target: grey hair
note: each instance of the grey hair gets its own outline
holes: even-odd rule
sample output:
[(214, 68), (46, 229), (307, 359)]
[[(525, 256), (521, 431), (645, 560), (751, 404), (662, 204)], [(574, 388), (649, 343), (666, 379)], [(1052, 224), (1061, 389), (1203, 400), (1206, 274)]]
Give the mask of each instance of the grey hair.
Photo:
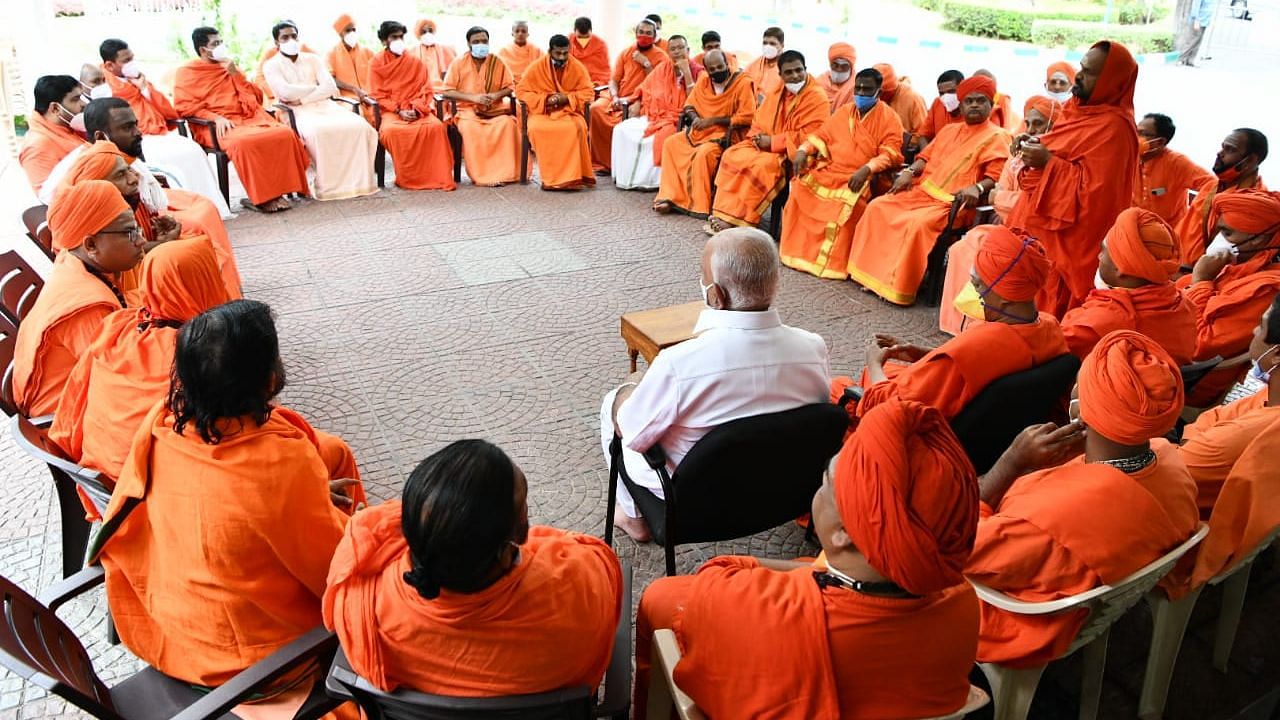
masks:
[(717, 48), (718, 49), (711, 50), (706, 53), (704, 57), (704, 65), (712, 59), (712, 58), (718, 54), (727, 64), (728, 60), (725, 50)]
[(772, 239), (767, 233), (755, 228), (732, 228), (716, 234), (708, 243), (712, 243), (710, 265), (713, 281), (720, 285), (725, 294), (729, 309), (755, 308), (768, 308), (772, 304), (779, 279), (780, 263), (777, 250)]
[(511, 26), (512, 30), (518, 27), (522, 26), (527, 29), (529, 26), (529, 21), (521, 19), (517, 19), (512, 22)]

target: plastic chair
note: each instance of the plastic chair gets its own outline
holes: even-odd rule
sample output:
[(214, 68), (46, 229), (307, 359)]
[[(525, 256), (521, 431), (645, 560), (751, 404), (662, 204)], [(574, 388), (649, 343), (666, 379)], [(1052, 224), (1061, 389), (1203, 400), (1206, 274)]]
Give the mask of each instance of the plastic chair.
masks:
[[(0, 624), (0, 665), (30, 683), (66, 700), (91, 716), (113, 720), (156, 720), (160, 718), (200, 719), (233, 717), (226, 714), (234, 707), (271, 687), (274, 682), (308, 663), (325, 662), (337, 645), (336, 637), (319, 626), (207, 693), (148, 667), (108, 689), (97, 675), (82, 642), (56, 614), (58, 606), (104, 582), (104, 569), (96, 566), (85, 569), (47, 589), (38, 601), (7, 578), (0, 577), (0, 593), (3, 597), (3, 620)], [(295, 718), (317, 719), (340, 704), (314, 689)]]
[(5, 314), (14, 324), (19, 324), (31, 310), (44, 285), (44, 281), (22, 258), (17, 252), (12, 250), (0, 256), (0, 314)]
[(0, 314), (0, 408), (6, 416), (16, 416), (19, 412), (14, 399), (12, 384), (14, 369), (14, 358), (16, 349), (17, 325), (5, 315)]
[(207, 154), (214, 155), (217, 172), (219, 187), (226, 203), (230, 204), (229, 183), (229, 157), (221, 147), (216, 130), (216, 126), (213, 121), (190, 117), (181, 118), (179, 122), (184, 124), (188, 127), (193, 125), (205, 128), (210, 140), (210, 145), (200, 144)]
[(629, 718), (632, 644), (631, 638), (632, 569), (628, 562), (622, 565), (623, 589), (620, 605), (621, 610), (609, 667), (606, 672), (603, 698), (596, 702), (594, 689), (586, 687), (565, 688), (542, 693), (499, 697), (455, 697), (429, 694), (403, 689), (390, 692), (382, 691), (354, 672), (340, 648), (336, 653), (326, 681), (326, 689), (333, 698), (355, 701), (370, 720), (393, 718), (400, 720), (473, 720), (507, 718), (519, 718), (523, 720), (585, 720), (601, 717), (623, 720)]
[[(1133, 606), (1167, 574), (1182, 557), (1203, 540), (1208, 533), (1208, 526), (1202, 523), (1196, 533), (1172, 550), (1114, 585), (1103, 585), (1073, 596), (1045, 602), (1023, 602), (971, 580), (980, 600), (1005, 612), (1027, 615), (1048, 615), (1084, 609), (1090, 613), (1074, 641), (1058, 659), (1083, 648), (1085, 653), (1079, 717), (1083, 720), (1097, 718), (1110, 626)], [(993, 663), (978, 663), (990, 682), (995, 706), (994, 720), (1025, 720), (1041, 676), (1046, 666), (1021, 669), (1010, 668)]]
[(789, 159), (784, 157), (782, 165), (783, 177), (783, 186), (771, 202), (770, 210), (769, 235), (777, 242), (781, 241), (782, 217), (785, 206), (789, 199), (790, 186), (793, 175), (793, 166)]
[(621, 439), (615, 436), (610, 446), (610, 471), (604, 540), (611, 545), (618, 479), (622, 480), (646, 520), (656, 542), (665, 547), (666, 575), (675, 575), (674, 547), (678, 544), (735, 539), (773, 528), (807, 513), (831, 458), (839, 451), (850, 419), (842, 407), (822, 402), (785, 411), (734, 420), (714, 429), (695, 444), (673, 475), (668, 472), (666, 453), (657, 444), (644, 454), (648, 465), (657, 473), (663, 492), (662, 497), (634, 483), (623, 464)]
[(918, 296), (927, 307), (939, 307), (946, 274), (948, 250), (973, 227), (988, 221), (994, 213), (994, 208), (988, 205), (978, 206), (972, 222), (967, 225), (956, 226), (963, 209), (963, 200), (957, 196), (951, 204), (946, 223), (929, 254), (925, 273), (922, 279)]
[[(653, 675), (650, 685), (647, 704), (647, 720), (667, 720), (673, 710), (681, 720), (706, 720), (706, 716), (696, 705), (692, 699), (675, 684), (673, 674), (681, 655), (674, 632), (669, 629), (655, 630), (653, 642)], [(924, 718), (919, 720), (959, 720), (968, 714), (984, 707), (990, 702), (989, 695), (979, 688), (970, 685), (969, 695), (964, 705), (953, 713), (933, 718)]]
[(1080, 360), (1071, 354), (1064, 354), (1033, 368), (997, 379), (981, 391), (950, 423), (979, 476), (988, 471), (1021, 431), (1031, 425), (1049, 421), (1070, 392), (1081, 364)]
[(55, 256), (52, 247), (52, 234), (47, 222), (47, 205), (35, 205), (24, 211), (22, 217), (28, 236), (42, 251), (51, 261)]

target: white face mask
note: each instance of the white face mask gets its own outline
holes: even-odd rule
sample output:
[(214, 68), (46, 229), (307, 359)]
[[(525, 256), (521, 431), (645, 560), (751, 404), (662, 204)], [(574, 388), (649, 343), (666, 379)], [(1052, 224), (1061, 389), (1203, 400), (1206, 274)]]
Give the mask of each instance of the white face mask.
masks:
[(212, 49), (211, 54), (211, 59), (217, 62), (222, 62), (228, 60), (230, 56), (229, 51), (225, 44), (221, 44)]
[(771, 60), (777, 57), (779, 53), (779, 49), (776, 45), (767, 44), (762, 46), (762, 56), (766, 59)]
[(347, 32), (343, 37), (343, 41), (346, 46), (353, 49), (358, 43), (358, 37), (356, 31)]
[(1099, 270), (1095, 270), (1094, 285), (1095, 289), (1104, 291), (1113, 289), (1107, 284), (1102, 277)]
[(701, 285), (699, 282), (701, 289), (701, 293), (704, 303), (707, 307), (711, 307), (709, 301), (709, 296), (708, 292), (712, 286), (713, 287), (715, 283), (705, 285)]
[(69, 125), (72, 130), (82, 135), (86, 134), (85, 122), (83, 113), (77, 113), (71, 118)]
[(121, 68), (121, 72), (124, 77), (132, 79), (140, 77), (142, 74), (141, 68), (139, 64), (136, 60), (131, 60), (123, 65)]
[(300, 43), (296, 39), (285, 41), (279, 45), (279, 51), (284, 54), (290, 56), (298, 56), (300, 49)]
[(1226, 254), (1235, 257), (1238, 253), (1236, 246), (1231, 243), (1222, 235), (1218, 235), (1206, 248), (1205, 255)]
[(1249, 374), (1250, 378), (1263, 385), (1269, 385), (1271, 373), (1275, 370), (1276, 365), (1274, 363), (1267, 371), (1262, 369), (1262, 360), (1275, 351), (1280, 345), (1272, 346), (1256, 360), (1252, 361), (1252, 367)]
[(110, 85), (104, 82), (91, 89), (89, 95), (92, 100), (107, 98), (112, 97), (112, 93)]
[(388, 48), (389, 51), (398, 56), (403, 54), (406, 48), (405, 40), (401, 39), (397, 39), (389, 43)]
[(785, 86), (787, 90), (793, 94), (798, 94), (804, 87), (807, 81), (804, 81), (796, 83), (786, 83)]
[(422, 34), (420, 38), (420, 41), (422, 45), (430, 47), (436, 44), (435, 34), (429, 31)]
[(831, 71), (830, 76), (831, 81), (836, 84), (842, 84), (848, 81), (852, 74), (852, 71)]
[(1073, 95), (1071, 90), (1056, 93), (1052, 92), (1047, 92), (1048, 96), (1060, 103), (1066, 103)]
[(956, 93), (953, 92), (940, 95), (940, 100), (945, 109), (950, 113), (955, 111), (959, 108), (960, 102)]

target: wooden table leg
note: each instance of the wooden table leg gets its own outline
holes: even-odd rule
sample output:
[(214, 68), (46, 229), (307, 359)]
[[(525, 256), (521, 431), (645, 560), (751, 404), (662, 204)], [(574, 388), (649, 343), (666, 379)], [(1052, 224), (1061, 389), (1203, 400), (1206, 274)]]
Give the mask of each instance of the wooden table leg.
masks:
[(637, 349), (628, 348), (628, 352), (630, 361), (630, 372), (635, 373), (637, 370), (637, 364), (639, 352)]

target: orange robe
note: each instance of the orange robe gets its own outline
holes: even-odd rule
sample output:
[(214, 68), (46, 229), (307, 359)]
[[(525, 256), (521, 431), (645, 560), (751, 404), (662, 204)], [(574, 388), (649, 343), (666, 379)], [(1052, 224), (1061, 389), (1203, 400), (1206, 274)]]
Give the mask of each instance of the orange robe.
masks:
[[(670, 202), (675, 207), (691, 215), (705, 217), (711, 212), (712, 186), (724, 150), (720, 143), (730, 128), (716, 126), (699, 130), (687, 129), (684, 133), (673, 136), (664, 144), (660, 166), (662, 170), (657, 200)], [(694, 108), (701, 118), (730, 117), (731, 128), (737, 128), (735, 135), (751, 124), (756, 110), (756, 91), (750, 79), (743, 73), (734, 73), (721, 93), (717, 96), (708, 73), (699, 78), (687, 100), (687, 107)]]
[(519, 83), (525, 71), (530, 64), (544, 56), (542, 49), (531, 43), (526, 42), (525, 46), (520, 46), (513, 43), (500, 49), (496, 55), (505, 63), (512, 74), (515, 82)]
[(169, 132), (169, 123), (179, 119), (177, 112), (167, 97), (147, 80), (149, 92), (145, 94), (136, 86), (124, 78), (117, 77), (104, 68), (103, 73), (114, 97), (118, 97), (128, 102), (138, 121), (138, 128), (143, 135), (163, 135)]
[[(941, 100), (936, 98), (929, 107), (924, 120), (917, 132), (921, 136), (931, 141), (948, 125), (964, 123), (964, 119), (958, 110), (953, 113), (948, 112), (942, 104)], [(990, 121), (995, 124), (994, 110)]]
[[(309, 159), (301, 140), (291, 129), (276, 120), (263, 109), (261, 92), (241, 74), (231, 74), (221, 64), (196, 58), (178, 68), (174, 82), (174, 107), (180, 115), (211, 120), (218, 114), (236, 125), (218, 142), (236, 168), (250, 201), (257, 205), (290, 193), (309, 195), (306, 173)], [(210, 129), (192, 126), (191, 130), (196, 140), (207, 147), (211, 144)]]
[(483, 697), (537, 693), (578, 686), (597, 687), (609, 663), (620, 611), (621, 570), (614, 552), (595, 537), (543, 527), (530, 528), (528, 539), (521, 547), (520, 562), (494, 584), (473, 594), (443, 590), (436, 599), (426, 600), (402, 578), (412, 566), (401, 526), (401, 502), (391, 501), (357, 513), (334, 553), (323, 604), (324, 622), (337, 634), (353, 670), (386, 692), (402, 687), (422, 692), (461, 697)]
[[(382, 109), (382, 121), (378, 137), (394, 161), (396, 186), (410, 190), (431, 189), (455, 190), (452, 172), (453, 158), (444, 123), (437, 117), (431, 80), (426, 67), (418, 58), (409, 53), (398, 56), (385, 49), (375, 56), (370, 66), (371, 86), (370, 95), (376, 99)], [(420, 117), (411, 122), (403, 120), (397, 112), (415, 110)]]
[(882, 91), (881, 100), (890, 106), (900, 116), (905, 132), (913, 134), (920, 133), (929, 113), (923, 98), (920, 94), (913, 89), (909, 78), (899, 78), (897, 88), (891, 95)]
[(772, 61), (768, 61), (762, 56), (747, 64), (743, 71), (752, 81), (755, 88), (757, 103), (763, 106), (771, 94), (784, 86), (776, 58)]
[[(226, 434), (218, 445), (205, 444), (192, 424), (179, 435), (173, 428), (174, 418), (162, 402), (150, 409), (139, 430), (104, 517), (109, 524), (135, 499), (139, 501), (105, 542), (97, 556), (106, 571), (106, 593), (122, 643), (139, 658), (166, 675), (188, 683), (215, 687), (321, 623), (321, 601), (331, 557), (349, 518), (331, 503), (328, 481), (358, 476), (350, 451), (339, 439), (318, 433), (297, 413), (277, 406), (262, 426), (245, 417), (243, 428)], [(363, 491), (357, 484), (351, 497), (363, 503)], [(227, 430), (238, 427), (236, 421), (226, 421)]]
[(67, 127), (48, 122), (42, 115), (32, 113), (29, 117), (29, 128), (19, 154), (19, 163), (25, 172), (34, 193), (38, 195), (44, 183), (56, 165), (65, 157), (80, 146), (88, 144), (83, 136)]
[(991, 122), (1012, 133), (1019, 131), (1023, 123), (1022, 119), (1013, 108), (1010, 96), (997, 92), (990, 119)]
[[(341, 39), (326, 55), (326, 65), (336, 81), (360, 88), (367, 94), (371, 92), (370, 68), (374, 57), (374, 51), (361, 45), (349, 49)], [(370, 106), (362, 104), (361, 109), (365, 118), (372, 124), (374, 120), (373, 110)], [(340, 89), (341, 96), (359, 102), (359, 95), (354, 92)]]
[[(458, 115), (452, 119), (461, 134), (464, 148), (463, 156), (468, 176), (475, 185), (497, 185), (518, 181), (519, 171), (520, 136), (516, 116), (507, 112), (490, 117), (482, 117), (474, 103), (458, 101)], [(515, 81), (508, 67), (497, 57), (487, 57), (479, 67), (468, 53), (457, 59), (450, 67), (441, 88), (471, 94), (482, 94), (504, 90), (515, 90)], [(513, 97), (494, 110), (504, 110), (515, 101)]]
[[(583, 63), (571, 58), (562, 69), (554, 69), (548, 56), (529, 66), (517, 89), (517, 98), (528, 107), (528, 137), (537, 161), (542, 188), (554, 190), (594, 187), (595, 181), (588, 144), (588, 133), (583, 111), (593, 99), (592, 79)], [(556, 93), (563, 93), (568, 99), (568, 105), (554, 110), (547, 110), (547, 98)], [(570, 44), (576, 47), (576, 38)]]
[(818, 77), (818, 83), (827, 95), (830, 106), (830, 111), (833, 115), (840, 107), (853, 101), (854, 91), (854, 80), (852, 76), (841, 85), (837, 86), (831, 81), (831, 74), (828, 70)]
[[(684, 85), (683, 78), (672, 61), (666, 60), (657, 66), (643, 81), (636, 92), (643, 102), (643, 111), (648, 123), (643, 137), (653, 137), (653, 162), (655, 166), (661, 167), (663, 148), (667, 139), (677, 132), (681, 114), (686, 104), (689, 89)], [(692, 63), (690, 68), (695, 84), (702, 73), (702, 67)]]
[[(1158, 460), (1131, 476), (1104, 464), (1085, 464), (1083, 455), (1065, 465), (1023, 476), (1015, 482), (995, 509), (983, 504), (974, 548), (964, 572), (968, 578), (1024, 602), (1050, 601), (1083, 592), (1103, 584), (1114, 584), (1173, 549), (1197, 530), (1194, 484), (1174, 447), (1160, 438), (1151, 443)], [(978, 660), (1019, 668), (1042, 666), (1065, 652), (1087, 619), (1087, 610), (1036, 616), (1011, 614), (982, 604)]]
[[(810, 134), (819, 130), (830, 116), (826, 94), (812, 76), (807, 76), (807, 81), (799, 93), (793, 94), (781, 85), (767, 94), (764, 104), (757, 110), (745, 139), (725, 150), (715, 180), (716, 190), (713, 205), (713, 215), (736, 226), (755, 227), (788, 180), (784, 165)], [(760, 134), (770, 135), (771, 145), (768, 151), (760, 150), (751, 139)]]
[(1181, 448), (1182, 457), (1198, 487), (1198, 503), (1202, 518), (1209, 518), (1224, 485), (1237, 462), (1255, 440), (1265, 436), (1268, 428), (1280, 419), (1280, 406), (1268, 406), (1268, 391), (1264, 389), (1256, 393), (1228, 404), (1209, 409), (1199, 415), (1195, 422), (1185, 426)]
[(593, 34), (588, 39), (584, 46), (576, 35), (570, 35), (570, 44), (571, 56), (582, 64), (585, 68), (594, 91), (595, 87), (607, 86), (611, 78), (610, 58), (607, 45), (603, 39)]
[(1179, 366), (1189, 364), (1195, 354), (1196, 336), (1196, 308), (1171, 281), (1163, 285), (1150, 285), (1134, 289), (1091, 290), (1082, 305), (1067, 312), (1061, 323), (1063, 332), (1072, 353), (1083, 360), (1103, 337), (1111, 331), (1123, 329), (1134, 330), (1156, 341)]
[(1093, 287), (1102, 240), (1119, 214), (1132, 204), (1139, 173), (1139, 152), (1133, 112), (1133, 96), (1138, 64), (1121, 44), (1113, 43), (1088, 105), (1069, 100), (1062, 118), (1039, 140), (1053, 154), (1044, 169), (1024, 168), (1020, 179), (1022, 194), (1007, 224), (1011, 229), (1038, 238), (1056, 267), (1037, 303), (1039, 307), (1061, 318), (1068, 309), (1080, 305)]
[(1134, 205), (1154, 212), (1173, 227), (1177, 226), (1190, 204), (1188, 190), (1197, 190), (1210, 181), (1216, 186), (1216, 177), (1209, 171), (1201, 167), (1184, 155), (1175, 151), (1165, 149), (1153, 157), (1141, 161), (1139, 182), (1135, 187)]
[(430, 82), (430, 86), (433, 91), (441, 89), (443, 81), (447, 72), (457, 58), (456, 53), (452, 48), (438, 43), (430, 47), (419, 44), (409, 49), (405, 54), (415, 56), (425, 66)]
[(44, 289), (18, 329), (15, 347), (12, 386), (15, 403), (26, 417), (37, 417), (53, 413), (69, 377), (78, 360), (89, 348), (107, 316), (125, 306), (123, 300), (105, 280), (91, 272), (79, 258), (64, 250), (57, 255)]
[[(864, 383), (865, 393), (857, 408), (860, 416), (882, 402), (893, 397), (934, 406), (949, 420), (957, 416), (980, 392), (997, 379), (1041, 365), (1069, 351), (1059, 324), (1050, 314), (1041, 313), (1038, 322), (1014, 324), (990, 322), (974, 326), (906, 366), (886, 366), (887, 380), (871, 385)], [(847, 378), (835, 378), (833, 388), (841, 391), (852, 382)]]
[[(627, 113), (635, 117), (643, 116), (645, 112), (642, 101), (635, 102), (625, 111), (612, 109), (613, 98), (603, 97), (590, 104), (590, 144), (593, 166), (596, 171), (607, 171), (611, 169), (612, 138), (614, 128), (627, 118)], [(634, 42), (617, 56), (610, 80), (618, 86), (618, 98), (635, 98), (640, 87), (648, 75), (643, 66), (632, 58), (633, 53), (641, 51), (655, 69), (668, 59), (667, 53), (656, 45), (642, 52)]]
[(683, 656), (675, 669), (675, 682), (709, 718), (764, 717), (780, 720), (879, 720), (946, 715), (960, 708), (968, 698), (968, 677), (977, 647), (978, 600), (967, 583), (919, 598), (889, 599), (837, 587), (819, 588), (809, 567), (782, 573), (762, 567), (751, 557), (718, 557), (705, 564), (695, 575), (661, 578), (650, 585), (643, 595), (637, 618), (637, 713), (644, 712), (653, 630), (674, 627)]
[(986, 178), (996, 181), (1009, 156), (1008, 135), (1003, 129), (987, 122), (976, 125), (962, 123), (949, 125), (916, 157), (927, 161), (919, 183), (909, 191), (877, 197), (868, 207), (855, 232), (848, 267), (849, 276), (891, 303), (911, 305), (925, 273), (928, 256), (945, 226), (955, 192)]
[(217, 208), (209, 199), (194, 192), (180, 189), (165, 189), (168, 202), (168, 210), (183, 226), (182, 237), (187, 238), (198, 234), (206, 236), (213, 247), (228, 295), (232, 300), (241, 297), (241, 280), (229, 236)]
[(1196, 261), (1205, 254), (1205, 250), (1216, 233), (1216, 229), (1208, 226), (1210, 212), (1213, 198), (1220, 193), (1225, 194), (1247, 189), (1268, 190), (1260, 177), (1250, 185), (1235, 185), (1220, 189), (1217, 177), (1211, 175), (1194, 188), (1198, 193), (1174, 226), (1175, 234), (1180, 250), (1180, 261), (1182, 265), (1193, 267)]
[(864, 116), (853, 103), (845, 103), (815, 132), (804, 141), (806, 152), (813, 160), (811, 168), (791, 181), (790, 195), (783, 214), (780, 259), (787, 266), (822, 278), (847, 279), (848, 256), (855, 228), (868, 203), (869, 183), (856, 190), (848, 188), (849, 179), (866, 164), (873, 175), (901, 163), (903, 129), (897, 114), (884, 103), (878, 103)]

